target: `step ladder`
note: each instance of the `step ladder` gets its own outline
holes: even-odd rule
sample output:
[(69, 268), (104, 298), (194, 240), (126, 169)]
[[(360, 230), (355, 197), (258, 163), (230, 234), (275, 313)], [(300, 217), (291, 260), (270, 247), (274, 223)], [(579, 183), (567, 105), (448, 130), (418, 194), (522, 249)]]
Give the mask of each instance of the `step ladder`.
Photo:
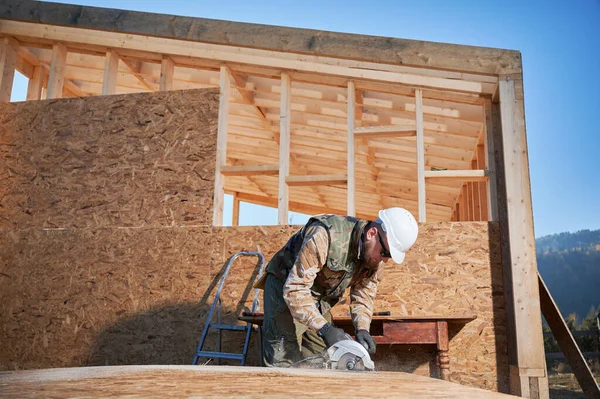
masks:
[[(222, 306), (220, 296), (225, 281), (227, 277), (232, 264), (238, 258), (244, 256), (254, 256), (258, 257), (259, 272), (257, 276), (261, 276), (264, 270), (265, 262), (263, 254), (259, 252), (249, 252), (243, 251), (235, 254), (228, 259), (223, 275), (220, 280), (216, 295), (207, 317), (206, 323), (192, 364), (197, 365), (200, 357), (217, 359), (232, 359), (241, 361), (241, 366), (244, 366), (246, 358), (253, 325), (248, 322), (246, 326), (238, 325), (221, 324), (221, 310)], [(221, 351), (222, 339), (222, 330), (231, 331), (238, 331), (245, 332), (245, 341), (242, 353), (230, 353)], [(204, 351), (203, 349), (208, 333), (209, 329), (216, 329), (218, 332), (217, 351)], [(255, 288), (252, 305), (252, 312), (257, 311), (259, 306), (258, 289)], [(217, 323), (212, 323), (212, 318), (216, 307), (217, 309)], [(262, 352), (262, 348), (260, 348), (261, 337), (259, 337), (259, 351)]]

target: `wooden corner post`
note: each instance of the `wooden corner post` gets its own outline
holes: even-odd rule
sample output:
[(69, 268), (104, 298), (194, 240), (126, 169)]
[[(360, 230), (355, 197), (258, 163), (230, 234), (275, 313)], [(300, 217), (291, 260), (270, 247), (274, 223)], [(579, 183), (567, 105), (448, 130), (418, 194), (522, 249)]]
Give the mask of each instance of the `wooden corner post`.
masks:
[(220, 69), (220, 97), (218, 117), (218, 130), (215, 175), (213, 215), (213, 226), (222, 226), (223, 222), (224, 183), (224, 178), (220, 168), (226, 164), (228, 123), (230, 99), (230, 75), (226, 66), (222, 65)]
[(514, 355), (510, 362), (510, 388), (512, 394), (533, 399), (549, 397), (543, 339), (539, 289), (537, 278), (537, 268), (529, 171), (525, 123), (522, 78), (521, 74), (501, 75), (499, 83), (502, 154), (504, 161), (504, 184), (506, 191), (506, 218), (508, 237), (504, 237), (509, 247), (509, 259), (505, 259), (504, 264), (508, 309), (512, 309), (512, 314), (506, 314), (510, 320), (506, 323), (514, 329), (509, 335), (508, 345), (515, 348)]

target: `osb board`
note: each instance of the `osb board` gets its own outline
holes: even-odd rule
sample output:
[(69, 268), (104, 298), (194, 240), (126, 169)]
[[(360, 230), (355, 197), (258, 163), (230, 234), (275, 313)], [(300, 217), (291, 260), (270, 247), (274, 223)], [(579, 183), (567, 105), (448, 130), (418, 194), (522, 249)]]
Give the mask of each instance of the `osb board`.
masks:
[[(215, 290), (220, 270), (228, 257), (239, 250), (260, 250), (269, 258), (297, 228), (293, 226), (271, 226), (267, 227), (195, 227), (169, 228), (49, 230), (29, 229), (0, 231), (4, 238), (0, 243), (0, 341), (8, 344), (0, 346), (0, 369), (39, 368), (93, 365), (146, 364), (190, 364)], [(377, 298), (376, 310), (389, 310), (394, 315), (409, 314), (436, 315), (475, 313), (478, 319), (461, 328), (450, 329), (451, 380), (475, 387), (505, 391), (508, 373), (507, 366), (501, 274), (496, 223), (438, 223), (421, 225), (419, 240), (403, 265), (389, 264)], [(409, 371), (428, 376), (434, 356), (433, 348), (424, 346), (404, 346), (397, 348), (380, 345), (375, 361), (378, 369)], [(255, 270), (255, 258), (234, 263), (223, 294), (224, 322), (235, 322), (237, 314), (250, 305), (253, 293), (248, 281)], [(232, 332), (224, 332), (224, 351), (236, 352), (241, 349), (243, 338)], [(249, 354), (249, 365), (257, 365), (256, 347), (253, 341)], [(215, 333), (209, 339), (209, 349), (215, 349)], [(349, 310), (342, 304), (336, 312), (343, 315)]]
[(115, 366), (103, 367), (23, 371), (0, 374), (0, 395), (7, 398), (21, 398), (25, 394), (28, 398), (115, 397), (140, 398), (157, 397), (275, 398), (291, 397), (298, 398), (445, 398), (499, 398), (511, 398), (512, 396), (483, 390), (453, 383), (404, 373), (378, 372), (345, 372), (299, 369), (276, 369), (222, 366)]
[(170, 226), (210, 224), (212, 219), (212, 203), (216, 154), (216, 139), (218, 112), (218, 90), (191, 90), (27, 102), (0, 105), (0, 227), (35, 227), (58, 228), (121, 226)]

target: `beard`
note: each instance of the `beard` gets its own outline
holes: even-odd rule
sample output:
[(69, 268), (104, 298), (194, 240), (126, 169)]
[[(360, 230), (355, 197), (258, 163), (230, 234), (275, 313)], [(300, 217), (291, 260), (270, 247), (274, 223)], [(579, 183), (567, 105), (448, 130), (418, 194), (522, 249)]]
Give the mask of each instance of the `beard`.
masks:
[(366, 242), (365, 245), (364, 257), (362, 262), (363, 266), (369, 269), (376, 269), (382, 261), (376, 259), (371, 255), (375, 253), (376, 249), (374, 248), (378, 245), (373, 241), (369, 242)]

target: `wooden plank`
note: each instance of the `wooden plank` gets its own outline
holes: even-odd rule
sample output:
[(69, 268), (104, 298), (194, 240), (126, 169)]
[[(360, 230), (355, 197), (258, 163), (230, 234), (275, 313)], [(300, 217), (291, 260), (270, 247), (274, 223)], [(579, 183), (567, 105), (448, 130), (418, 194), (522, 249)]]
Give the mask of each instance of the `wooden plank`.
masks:
[(49, 99), (61, 98), (64, 84), (64, 77), (66, 66), (67, 47), (61, 43), (53, 44), (52, 58), (50, 68), (50, 73), (48, 82), (47, 97)]
[(239, 217), (240, 201), (237, 195), (237, 193), (233, 193), (233, 199), (232, 220), (232, 226), (238, 226), (239, 224)]
[(279, 176), (278, 199), (278, 224), (283, 225), (288, 223), (289, 199), (289, 190), (286, 180), (289, 174), (290, 154), (290, 146), (291, 100), (291, 80), (289, 74), (284, 72), (281, 74), (280, 115), (280, 140), (279, 163)]
[(506, 205), (508, 232), (508, 244), (510, 248), (510, 256), (507, 260), (505, 272), (509, 274), (512, 282), (512, 296), (515, 337), (517, 374), (511, 377), (511, 393), (520, 395), (534, 382), (541, 384), (540, 392), (544, 392), (547, 379), (541, 378), (533, 382), (523, 371), (529, 369), (542, 369), (546, 367), (544, 353), (538, 283), (532, 208), (523, 101), (521, 94), (517, 99), (514, 79), (507, 77), (500, 80), (499, 86), (503, 152), (505, 171)]
[(26, 97), (26, 101), (40, 100), (41, 96), (43, 81), (43, 66), (39, 65), (34, 66), (33, 75), (29, 80)]
[(10, 102), (14, 78), (14, 75), (17, 62), (19, 44), (13, 37), (6, 37), (2, 38), (0, 35), (0, 41), (1, 45), (0, 52), (0, 102)]
[(221, 173), (226, 176), (243, 176), (266, 175), (279, 175), (279, 165), (270, 165), (225, 165), (221, 166)]
[(486, 170), (442, 170), (440, 171), (424, 171), (424, 177), (428, 179), (428, 181), (438, 180), (443, 181), (458, 181), (462, 182), (475, 181), (487, 181), (488, 178)]
[(484, 145), (486, 150), (485, 155), (485, 169), (488, 170), (489, 179), (486, 183), (488, 197), (487, 212), (489, 220), (498, 220), (498, 212), (496, 170), (496, 165), (494, 153), (493, 125), (492, 118), (492, 107), (491, 100), (486, 99), (484, 103), (484, 114), (485, 122), (484, 127), (485, 131), (484, 138)]
[[(48, 24), (66, 26), (82, 30), (95, 29), (132, 34), (154, 36), (250, 48), (257, 47), (274, 51), (352, 59), (381, 63), (410, 65), (417, 67), (459, 71), (470, 73), (497, 75), (501, 73), (515, 73), (521, 71), (521, 56), (518, 51), (412, 40), (301, 29), (187, 17), (146, 13), (63, 4), (51, 4), (23, 1), (21, 7), (9, 7), (10, 2), (0, 8), (0, 18), (29, 22), (43, 21)], [(78, 14), (80, 18), (71, 18)]]
[(289, 175), (286, 180), (288, 186), (304, 186), (327, 185), (342, 185), (347, 183), (347, 174), (330, 174), (328, 175), (319, 175), (299, 176), (295, 176)]
[(105, 57), (105, 61), (103, 81), (102, 90), (102, 95), (111, 95), (116, 93), (118, 70), (119, 56), (116, 51), (112, 50), (107, 50)]
[(395, 125), (397, 126), (376, 126), (364, 127), (356, 128), (354, 133), (356, 137), (362, 137), (370, 139), (373, 138), (387, 138), (410, 137), (416, 135), (416, 126)]
[[(260, 397), (271, 398), (292, 396), (299, 399), (345, 398), (352, 397), (368, 399), (402, 397), (417, 399), (461, 398), (466, 399), (511, 399), (510, 395), (458, 384), (411, 373), (385, 371), (369, 372), (346, 372), (318, 369), (253, 367), (245, 366), (138, 365), (134, 366), (114, 366), (82, 367), (11, 371), (3, 372), (0, 378), (5, 398), (21, 398), (25, 396), (33, 398), (63, 398), (84, 396), (91, 399), (111, 397), (132, 399), (166, 397), (186, 397), (193, 396), (246, 399)], [(312, 387), (327, 387), (316, 389)]]
[(418, 218), (419, 222), (426, 222), (426, 195), (425, 178), (424, 131), (422, 97), (422, 93), (421, 89), (416, 89), (415, 92), (416, 116), (416, 130), (417, 138), (416, 142), (417, 164), (418, 199)]
[(600, 397), (600, 389), (584, 357), (573, 336), (565, 322), (559, 309), (552, 297), (540, 274), (536, 272), (539, 286), (541, 310), (551, 330), (566, 358), (585, 395), (590, 398), (596, 398)]
[(426, 76), (405, 73), (374, 70), (320, 63), (318, 59), (312, 58), (306, 61), (302, 58), (288, 59), (283, 57), (277, 52), (264, 50), (237, 48), (233, 49), (229, 46), (220, 46), (204, 43), (162, 38), (151, 36), (140, 36), (95, 30), (77, 29), (61, 26), (44, 26), (12, 21), (8, 21), (0, 26), (0, 33), (27, 37), (48, 39), (59, 42), (82, 43), (119, 49), (150, 51), (170, 55), (186, 56), (218, 61), (226, 63), (236, 63), (279, 68), (285, 70), (307, 72), (355, 79), (398, 84), (480, 94), (486, 92), (486, 83)]
[(220, 96), (218, 120), (218, 132), (216, 157), (215, 180), (213, 215), (213, 226), (221, 226), (223, 222), (224, 180), (225, 179), (220, 168), (226, 164), (227, 148), (228, 121), (229, 117), (230, 97), (230, 76), (225, 65), (220, 68)]
[(173, 86), (174, 63), (168, 56), (163, 56), (161, 64), (160, 80), (159, 91), (165, 91), (172, 90)]
[(347, 216), (355, 216), (356, 211), (355, 194), (355, 145), (354, 141), (355, 133), (355, 127), (356, 91), (354, 82), (350, 81), (349, 80), (347, 90), (347, 122), (348, 126), (347, 143)]

